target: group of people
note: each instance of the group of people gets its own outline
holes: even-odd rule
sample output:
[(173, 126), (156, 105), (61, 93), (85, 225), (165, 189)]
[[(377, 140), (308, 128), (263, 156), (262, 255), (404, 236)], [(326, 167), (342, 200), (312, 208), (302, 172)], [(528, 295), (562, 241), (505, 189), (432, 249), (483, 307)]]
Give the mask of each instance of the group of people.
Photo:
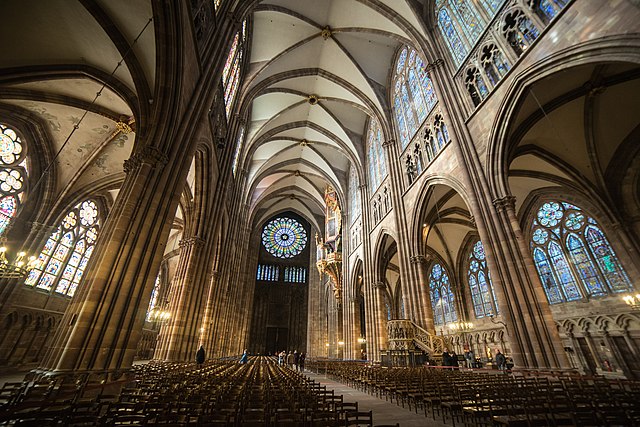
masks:
[[(460, 366), (457, 354), (453, 350), (450, 354), (446, 347), (443, 352), (442, 359), (442, 365), (452, 367), (459, 367)], [(508, 369), (507, 364), (507, 359), (505, 355), (498, 349), (496, 349), (494, 360), (496, 365), (499, 370), (504, 370)], [(478, 366), (473, 352), (471, 349), (467, 349), (464, 353), (464, 359), (467, 368), (477, 368)]]
[(279, 366), (287, 366), (291, 369), (294, 369), (303, 373), (304, 369), (306, 356), (306, 352), (298, 353), (296, 349), (294, 352), (289, 351), (288, 353), (283, 350), (278, 355), (278, 362)]

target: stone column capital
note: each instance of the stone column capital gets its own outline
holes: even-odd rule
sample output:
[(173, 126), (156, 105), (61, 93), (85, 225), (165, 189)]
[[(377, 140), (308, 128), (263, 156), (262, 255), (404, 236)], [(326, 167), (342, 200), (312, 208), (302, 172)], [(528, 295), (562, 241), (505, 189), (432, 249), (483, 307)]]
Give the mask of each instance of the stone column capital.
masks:
[(152, 146), (145, 146), (139, 151), (133, 154), (129, 159), (125, 160), (123, 166), (124, 172), (128, 174), (135, 171), (144, 164), (148, 164), (153, 168), (167, 164), (169, 159), (166, 155), (157, 148)]
[(393, 139), (388, 139), (390, 140), (385, 141), (382, 143), (382, 147), (388, 149), (392, 148), (396, 143), (397, 142)]
[(411, 256), (410, 259), (411, 264), (425, 264), (434, 259), (434, 256), (430, 254), (426, 254), (422, 255), (423, 254), (419, 254), (417, 255)]
[(386, 289), (386, 285), (384, 282), (380, 281), (373, 281), (372, 284), (373, 288), (378, 289), (382, 289), (382, 290)]
[(193, 236), (193, 237), (186, 238), (179, 241), (179, 246), (180, 248), (187, 247), (194, 247), (199, 248), (203, 247), (206, 242), (205, 240), (197, 236)]
[(515, 196), (509, 195), (503, 197), (494, 199), (492, 202), (495, 208), (499, 211), (505, 211), (508, 209), (515, 209), (515, 204), (516, 200)]

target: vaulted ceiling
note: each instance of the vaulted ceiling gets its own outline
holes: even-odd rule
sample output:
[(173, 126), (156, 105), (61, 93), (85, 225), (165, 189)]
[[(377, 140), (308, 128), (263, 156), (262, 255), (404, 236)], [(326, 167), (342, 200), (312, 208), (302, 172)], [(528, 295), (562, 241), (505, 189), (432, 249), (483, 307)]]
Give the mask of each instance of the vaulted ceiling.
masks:
[(247, 116), (247, 140), (243, 147), (242, 166), (248, 177), (247, 200), (253, 210), (256, 226), (278, 211), (293, 209), (310, 219), (315, 218), (321, 223), (324, 190), (329, 185), (335, 187), (344, 208), (350, 167), (355, 167), (361, 183), (365, 174), (364, 141), (368, 119), (375, 116), (380, 122), (388, 113), (387, 95), (390, 70), (395, 55), (400, 45), (411, 42), (422, 30), (416, 17), (404, 1), (390, 0), (371, 2), (348, 0), (300, 0), (296, 1), (269, 0), (259, 3), (251, 17), (252, 37), (249, 68), (242, 92), (244, 112)]

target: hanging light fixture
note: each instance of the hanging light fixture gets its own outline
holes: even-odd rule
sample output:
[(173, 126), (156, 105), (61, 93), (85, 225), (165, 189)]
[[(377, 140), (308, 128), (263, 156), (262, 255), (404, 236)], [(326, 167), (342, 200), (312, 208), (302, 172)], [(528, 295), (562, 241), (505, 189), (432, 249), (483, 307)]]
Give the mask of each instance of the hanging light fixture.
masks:
[(30, 256), (28, 259), (25, 252), (19, 252), (14, 259), (10, 262), (7, 257), (7, 248), (3, 245), (0, 249), (0, 278), (5, 279), (17, 278), (18, 279), (23, 278), (35, 265), (37, 260), (35, 256)]

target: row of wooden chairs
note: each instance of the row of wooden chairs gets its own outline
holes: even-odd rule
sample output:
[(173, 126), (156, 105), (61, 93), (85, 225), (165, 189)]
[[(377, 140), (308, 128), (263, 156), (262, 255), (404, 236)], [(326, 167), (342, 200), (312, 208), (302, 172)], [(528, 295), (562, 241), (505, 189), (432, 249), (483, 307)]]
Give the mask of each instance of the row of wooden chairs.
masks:
[(284, 426), (314, 427), (335, 426), (373, 426), (373, 413), (359, 410), (357, 402), (345, 402), (343, 397), (298, 372), (279, 366), (271, 358), (255, 357), (244, 365), (229, 361), (212, 361), (199, 368), (195, 364), (151, 363), (134, 367), (134, 381), (115, 393), (98, 388), (96, 384), (75, 384), (71, 387), (53, 382), (32, 384), (9, 385), (0, 392), (0, 424), (6, 425), (61, 426), (120, 426), (124, 425), (169, 426), (197, 425), (202, 426)]
[[(316, 362), (330, 376), (355, 388), (416, 411), (423, 410), (426, 417), (440, 417), (444, 422), (469, 426), (629, 426), (640, 425), (640, 381), (614, 380), (601, 377), (584, 376), (560, 371), (549, 371), (541, 376), (512, 374), (501, 372), (442, 369), (426, 367), (414, 368), (389, 368), (350, 362), (323, 362)], [(307, 367), (313, 370), (317, 365), (313, 360), (307, 360)]]

